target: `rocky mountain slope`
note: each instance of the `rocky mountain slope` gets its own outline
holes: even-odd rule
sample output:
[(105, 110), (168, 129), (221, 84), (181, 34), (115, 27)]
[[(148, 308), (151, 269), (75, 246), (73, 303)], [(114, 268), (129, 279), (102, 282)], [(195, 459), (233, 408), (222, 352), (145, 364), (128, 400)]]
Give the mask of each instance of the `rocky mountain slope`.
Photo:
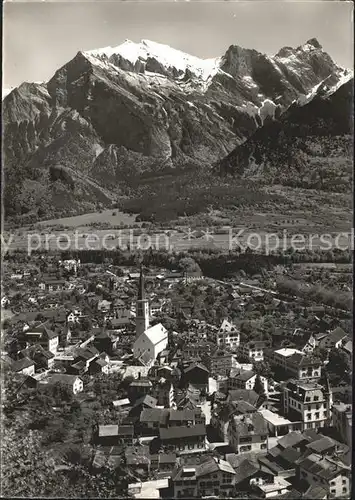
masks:
[(304, 187), (339, 192), (352, 190), (352, 161), (353, 151), (352, 146), (353, 124), (353, 76), (349, 73), (335, 86), (331, 86), (326, 79), (308, 96), (300, 98), (291, 105), (281, 116), (273, 118), (268, 117), (264, 124), (250, 138), (219, 162), (217, 168), (220, 174), (262, 181), (271, 184), (281, 184), (297, 187)]
[(39, 217), (90, 210), (100, 205), (109, 205), (117, 195), (127, 194), (133, 183), (137, 188), (137, 179), (196, 167), (208, 169), (240, 145), (271, 116), (278, 116), (296, 99), (309, 93), (326, 78), (329, 85), (337, 85), (344, 73), (322, 49), (317, 40), (313, 39), (295, 49), (284, 47), (273, 57), (232, 45), (221, 58), (202, 60), (166, 46), (145, 40), (138, 44), (128, 41), (117, 47), (79, 53), (55, 73), (47, 83), (24, 83), (7, 95), (3, 101), (5, 196), (5, 207), (8, 217), (29, 214)]

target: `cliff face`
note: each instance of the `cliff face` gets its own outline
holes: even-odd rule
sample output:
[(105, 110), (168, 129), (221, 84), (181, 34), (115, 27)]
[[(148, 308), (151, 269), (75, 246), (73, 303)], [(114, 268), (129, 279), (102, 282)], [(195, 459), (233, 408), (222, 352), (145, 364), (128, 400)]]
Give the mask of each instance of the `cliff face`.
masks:
[[(106, 204), (126, 186), (132, 178), (148, 172), (162, 173), (187, 166), (208, 168), (226, 156), (256, 131), (271, 116), (279, 116), (299, 95), (305, 95), (326, 78), (330, 85), (337, 84), (344, 71), (336, 66), (315, 39), (296, 49), (283, 48), (276, 56), (270, 57), (255, 51), (232, 45), (221, 58), (202, 60), (166, 46), (144, 40), (139, 45), (128, 41), (118, 47), (78, 53), (74, 58), (57, 71), (47, 83), (39, 84), (26, 83), (11, 92), (3, 101), (5, 177), (5, 208), (9, 215), (37, 212), (38, 208), (44, 213), (62, 210), (54, 190), (68, 187), (70, 211), (75, 212), (83, 202), (85, 209), (92, 209), (98, 202)], [(40, 207), (36, 195), (24, 203), (24, 194), (32, 182), (40, 184), (44, 194)]]
[(305, 187), (339, 192), (351, 190), (352, 166), (353, 98), (353, 77), (339, 86), (329, 87), (328, 82), (320, 85), (316, 91), (306, 99), (302, 98), (292, 104), (285, 113), (275, 119), (268, 118), (263, 125), (246, 141), (218, 163), (217, 168), (220, 174), (262, 180), (268, 183), (277, 183), (300, 187)]

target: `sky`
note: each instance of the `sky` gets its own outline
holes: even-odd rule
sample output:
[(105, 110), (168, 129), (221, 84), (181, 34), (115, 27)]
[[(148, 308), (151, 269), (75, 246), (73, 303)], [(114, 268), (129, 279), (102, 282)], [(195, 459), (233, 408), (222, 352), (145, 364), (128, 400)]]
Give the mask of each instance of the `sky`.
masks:
[(353, 68), (353, 3), (344, 1), (283, 1), (271, 0), (262, 2), (251, 0), (243, 2), (222, 1), (206, 2), (201, 0), (156, 2), (152, 0), (137, 2), (120, 1), (110, 2), (99, 0), (90, 3), (79, 0), (69, 3), (60, 0), (32, 1), (8, 0), (3, 7), (3, 88), (11, 88), (25, 81), (41, 81), (50, 79), (56, 70), (75, 56), (78, 51), (118, 45), (126, 39), (138, 42), (143, 38), (166, 44), (194, 55), (205, 58), (221, 56), (233, 44), (272, 55), (284, 46), (296, 47), (315, 37), (329, 54), (340, 66)]

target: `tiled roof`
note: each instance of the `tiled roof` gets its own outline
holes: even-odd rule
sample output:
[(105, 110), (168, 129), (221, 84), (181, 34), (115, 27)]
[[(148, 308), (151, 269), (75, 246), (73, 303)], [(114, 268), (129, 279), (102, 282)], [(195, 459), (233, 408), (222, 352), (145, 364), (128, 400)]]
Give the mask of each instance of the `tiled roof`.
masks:
[(240, 400), (245, 401), (254, 406), (255, 406), (259, 398), (259, 396), (254, 390), (240, 389), (235, 389), (237, 390), (233, 390), (229, 391), (228, 400), (231, 401), (238, 401)]
[(251, 478), (256, 472), (260, 471), (258, 464), (250, 460), (246, 459), (245, 458), (235, 470), (236, 474), (236, 484), (240, 483), (246, 479)]
[(12, 369), (16, 372), (22, 371), (24, 369), (29, 367), (34, 366), (35, 363), (30, 359), (26, 357), (16, 361), (12, 364)]
[(278, 440), (278, 446), (284, 449), (291, 447), (294, 447), (305, 441), (306, 438), (305, 438), (303, 434), (297, 431), (292, 431), (294, 432), (290, 432), (282, 437)]
[(204, 424), (199, 424), (192, 426), (184, 426), (165, 428), (160, 428), (159, 432), (161, 440), (180, 439), (191, 437), (206, 436), (206, 428)]
[(312, 453), (312, 454), (303, 459), (298, 461), (299, 466), (306, 470), (310, 473), (318, 476), (324, 479), (329, 480), (337, 476), (344, 471), (350, 471), (350, 467), (347, 466), (340, 461), (327, 456), (323, 456), (320, 454)]
[(207, 460), (196, 467), (196, 477), (199, 477), (207, 475), (220, 471), (231, 474), (231, 475), (235, 475), (235, 472), (233, 468), (230, 463), (224, 460), (220, 459), (216, 457), (212, 457), (208, 460)]
[(268, 429), (267, 424), (265, 420), (260, 413), (253, 413), (246, 416), (241, 417), (234, 417), (234, 423), (237, 433), (239, 437), (245, 437), (253, 435), (268, 435)]
[(143, 410), (140, 415), (140, 422), (146, 423), (151, 422), (160, 422), (164, 415), (164, 409), (158, 408), (149, 408), (147, 409), (143, 409)]
[(320, 436), (320, 439), (317, 440), (310, 443), (306, 445), (307, 448), (315, 452), (321, 453), (325, 451), (335, 447), (337, 443), (334, 440), (327, 436)]

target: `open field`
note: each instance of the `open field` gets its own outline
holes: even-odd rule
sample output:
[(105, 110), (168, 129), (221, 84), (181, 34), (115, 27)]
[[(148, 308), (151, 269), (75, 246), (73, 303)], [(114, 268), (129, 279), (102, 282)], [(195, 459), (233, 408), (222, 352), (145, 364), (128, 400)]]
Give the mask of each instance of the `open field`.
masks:
[(86, 227), (91, 224), (95, 224), (106, 223), (115, 226), (122, 224), (129, 225), (134, 224), (136, 215), (130, 215), (111, 208), (110, 210), (104, 210), (100, 212), (96, 212), (80, 215), (73, 217), (67, 217), (49, 220), (37, 223), (41, 227), (46, 228), (57, 225), (69, 226), (73, 228), (77, 228)]

